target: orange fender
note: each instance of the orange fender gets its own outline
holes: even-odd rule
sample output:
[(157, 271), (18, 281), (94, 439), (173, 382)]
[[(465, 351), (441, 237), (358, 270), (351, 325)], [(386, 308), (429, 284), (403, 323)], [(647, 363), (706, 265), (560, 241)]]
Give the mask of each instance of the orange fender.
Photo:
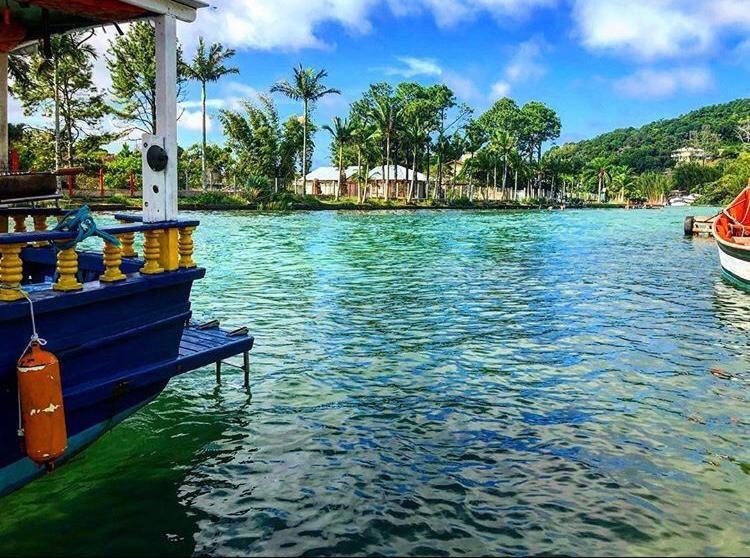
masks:
[(33, 342), (29, 351), (18, 362), (17, 372), (25, 450), (29, 458), (40, 465), (51, 464), (65, 453), (67, 446), (67, 436), (59, 362), (55, 355), (42, 349), (38, 342)]

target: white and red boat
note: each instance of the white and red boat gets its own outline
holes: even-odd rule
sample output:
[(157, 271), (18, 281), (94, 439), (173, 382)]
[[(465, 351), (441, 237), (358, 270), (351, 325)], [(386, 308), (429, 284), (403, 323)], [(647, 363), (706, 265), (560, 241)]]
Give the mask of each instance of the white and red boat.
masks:
[(750, 185), (748, 185), (722, 213), (713, 222), (713, 233), (718, 246), (721, 266), (724, 274), (730, 281), (750, 291)]

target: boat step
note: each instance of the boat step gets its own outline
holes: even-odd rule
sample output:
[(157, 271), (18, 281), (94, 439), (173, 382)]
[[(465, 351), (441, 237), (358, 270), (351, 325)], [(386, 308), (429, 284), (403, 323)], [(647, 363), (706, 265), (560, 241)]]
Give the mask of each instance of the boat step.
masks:
[[(231, 331), (220, 329), (218, 321), (213, 321), (206, 324), (195, 326), (190, 325), (185, 328), (181, 342), (178, 361), (189, 370), (197, 369), (215, 362), (217, 383), (221, 383), (221, 375), (222, 363), (243, 370), (245, 387), (249, 388), (250, 381), (249, 374), (249, 351), (253, 348), (254, 338), (248, 335), (248, 328), (242, 328)], [(229, 358), (242, 354), (244, 363), (240, 366), (228, 361)]]

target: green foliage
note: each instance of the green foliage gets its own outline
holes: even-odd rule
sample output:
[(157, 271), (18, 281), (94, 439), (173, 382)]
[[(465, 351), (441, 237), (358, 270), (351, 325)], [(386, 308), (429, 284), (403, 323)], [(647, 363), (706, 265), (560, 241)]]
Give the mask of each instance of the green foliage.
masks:
[(207, 47), (202, 36), (200, 37), (198, 47), (192, 63), (183, 67), (187, 78), (197, 81), (204, 87), (208, 82), (215, 82), (228, 74), (239, 74), (239, 69), (235, 67), (228, 67), (224, 64), (237, 53), (232, 49), (227, 49), (222, 45), (218, 43), (214, 43)]
[(246, 202), (242, 199), (226, 193), (214, 191), (210, 191), (201, 193), (195, 196), (182, 198), (179, 200), (183, 204), (189, 205), (212, 206), (245, 206)]
[(125, 143), (121, 150), (109, 161), (105, 165), (105, 184), (108, 189), (120, 189), (129, 188), (129, 180), (131, 173), (134, 176), (136, 189), (140, 189), (142, 180), (141, 173), (142, 168), (141, 155), (138, 151), (133, 150)]
[(638, 187), (643, 196), (649, 201), (653, 203), (660, 203), (664, 202), (667, 195), (670, 191), (674, 189), (671, 177), (667, 174), (650, 172), (652, 173), (645, 173), (637, 178)]
[(750, 152), (744, 152), (736, 159), (728, 163), (725, 167), (722, 176), (716, 181), (705, 188), (704, 194), (701, 198), (701, 203), (725, 205), (736, 197), (748, 183), (748, 178), (750, 178)]
[(228, 110), (221, 111), (220, 116), (227, 142), (227, 146), (236, 158), (236, 172), (241, 176), (256, 176), (265, 177), (270, 182), (278, 179), (280, 189), (290, 183), (294, 177), (297, 158), (301, 152), (303, 132), (302, 125), (297, 118), (291, 117), (281, 126), (276, 106), (270, 97), (261, 94), (257, 105), (248, 101), (243, 103), (245, 113)]
[(317, 71), (313, 68), (304, 68), (301, 63), (297, 68), (293, 69), (293, 78), (291, 82), (284, 80), (278, 82), (272, 86), (271, 91), (280, 93), (291, 99), (303, 102), (302, 124), (303, 128), (302, 167), (302, 177), (306, 176), (312, 156), (313, 145), (311, 141), (311, 136), (314, 131), (310, 116), (315, 104), (324, 97), (330, 95), (340, 95), (340, 90), (325, 86), (322, 81), (329, 75), (325, 69)]
[[(135, 129), (148, 133), (156, 134), (156, 73), (155, 32), (152, 22), (140, 21), (131, 25), (127, 33), (114, 39), (110, 43), (106, 61), (112, 80), (112, 91), (116, 105), (114, 112), (118, 117), (132, 125)], [(182, 51), (178, 44), (178, 98), (182, 97), (181, 93), (186, 73), (186, 66), (182, 58)]]
[(37, 129), (22, 127), (19, 134), (17, 127), (15, 134), (10, 138), (9, 147), (18, 151), (22, 171), (35, 171), (39, 172), (48, 171), (55, 168), (54, 135), (52, 131), (45, 129), (39, 130)]
[(611, 164), (627, 166), (638, 175), (648, 171), (662, 171), (671, 168), (674, 163), (671, 157), (673, 151), (689, 144), (706, 140), (710, 143), (715, 140), (706, 133), (716, 134), (723, 147), (739, 145), (738, 126), (741, 121), (750, 117), (750, 99), (738, 99), (728, 103), (705, 107), (673, 119), (656, 121), (639, 128), (628, 128), (615, 130), (592, 139), (568, 145), (571, 155), (585, 161), (589, 161), (598, 157), (603, 157)]
[[(116, 136), (102, 132), (101, 123), (108, 110), (101, 91), (93, 83), (93, 64), (97, 53), (88, 41), (94, 34), (90, 32), (55, 36), (51, 40), (52, 59), (47, 60), (40, 51), (24, 56), (14, 56), (16, 68), (16, 78), (13, 84), (13, 92), (21, 100), (26, 116), (38, 114), (48, 119), (50, 123), (49, 131), (54, 131), (56, 110), (59, 114), (60, 142), (56, 143), (53, 135), (51, 159), (54, 163), (56, 152), (60, 161), (70, 166), (81, 164), (88, 166), (96, 166), (96, 160), (100, 159), (101, 146), (114, 140)], [(28, 74), (19, 78), (19, 64)], [(53, 164), (44, 170), (55, 168)]]
[(691, 162), (676, 166), (672, 173), (673, 188), (687, 193), (700, 192), (704, 190), (705, 186), (716, 181), (721, 177), (722, 173), (720, 167)]
[(305, 209), (316, 209), (325, 207), (324, 203), (316, 197), (297, 194), (286, 191), (270, 196), (268, 199), (257, 204), (257, 208), (261, 210), (282, 210)]

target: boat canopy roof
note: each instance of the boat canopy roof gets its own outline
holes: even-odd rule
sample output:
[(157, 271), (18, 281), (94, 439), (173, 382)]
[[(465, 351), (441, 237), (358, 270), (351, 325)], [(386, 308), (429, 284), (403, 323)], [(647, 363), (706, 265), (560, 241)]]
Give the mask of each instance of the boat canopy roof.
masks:
[(20, 25), (25, 31), (25, 36), (17, 48), (22, 48), (32, 42), (42, 39), (48, 35), (54, 35), (116, 23), (124, 23), (138, 19), (170, 14), (183, 21), (190, 22), (195, 21), (197, 9), (208, 6), (205, 2), (198, 0), (9, 0), (8, 5), (14, 25)]

